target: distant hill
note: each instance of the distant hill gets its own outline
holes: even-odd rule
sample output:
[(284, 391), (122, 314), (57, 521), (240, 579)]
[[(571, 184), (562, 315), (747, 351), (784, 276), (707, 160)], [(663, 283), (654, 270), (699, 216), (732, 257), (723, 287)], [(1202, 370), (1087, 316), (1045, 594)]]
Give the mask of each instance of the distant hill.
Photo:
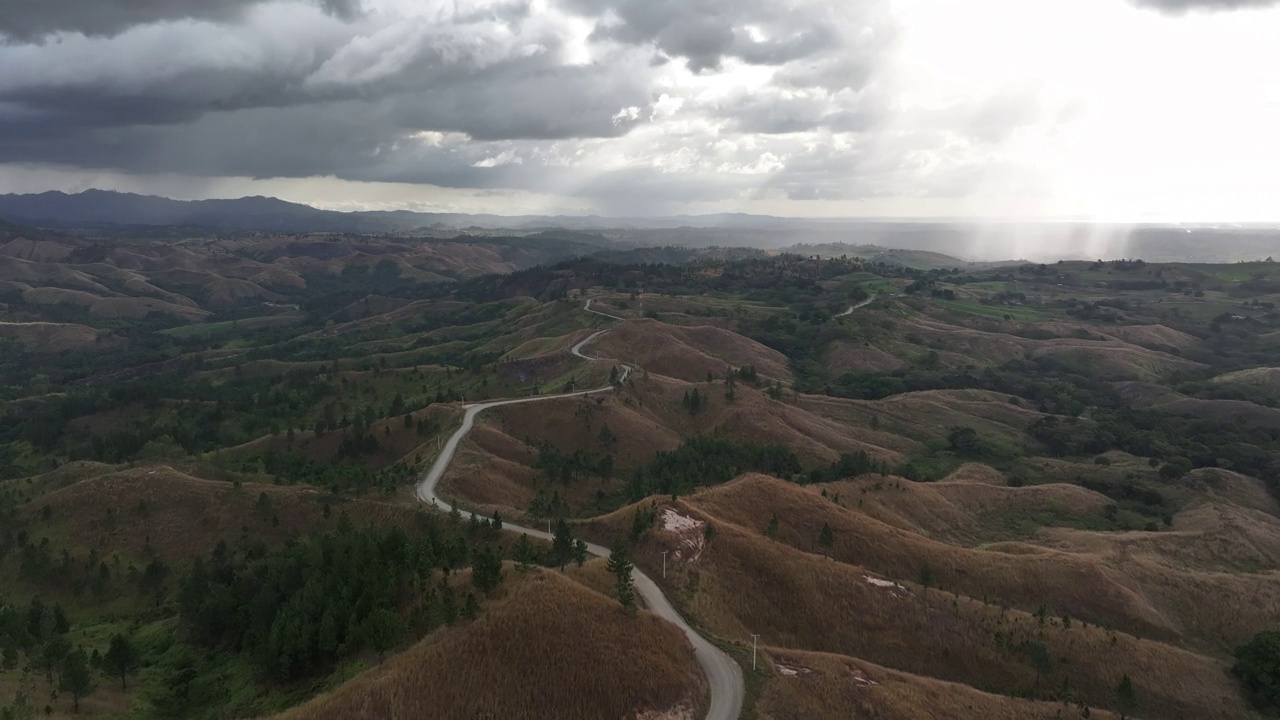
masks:
[(876, 262), (882, 262), (920, 269), (982, 268), (1022, 264), (1026, 262), (1013, 260), (977, 263), (934, 251), (884, 247), (877, 245), (855, 245), (844, 243), (825, 243), (823, 244), (799, 244), (782, 248), (783, 252), (826, 258), (843, 257), (857, 257)]
[(53, 228), (89, 228), (105, 226), (182, 226), (227, 231), (386, 233), (423, 229), (556, 229), (587, 230), (605, 228), (638, 229), (675, 228), (776, 228), (804, 226), (811, 221), (740, 214), (725, 214), (655, 218), (606, 218), (595, 216), (512, 216), (485, 214), (427, 213), (400, 210), (392, 211), (338, 212), (261, 196), (226, 199), (190, 201), (94, 189), (75, 194), (54, 191), (42, 193), (0, 195), (0, 219)]
[(111, 225), (190, 226), (219, 230), (294, 231), (386, 232), (401, 229), (396, 223), (318, 209), (305, 205), (264, 197), (249, 197), (232, 200), (182, 201), (159, 197), (97, 190), (90, 190), (72, 195), (60, 192), (0, 196), (0, 217), (28, 224), (59, 228)]
[(267, 197), (189, 201), (100, 190), (89, 190), (76, 194), (57, 192), (0, 196), (0, 219), (51, 229), (84, 229), (131, 237), (179, 238), (211, 232), (411, 234), (453, 238), (460, 232), (482, 236), (498, 231), (507, 235), (548, 231), (604, 232), (618, 249), (676, 246), (689, 248), (740, 247), (775, 249), (798, 245), (818, 245), (813, 254), (823, 254), (822, 246), (852, 246), (934, 253), (948, 257), (909, 256), (872, 258), (922, 268), (954, 266), (956, 261), (1006, 261), (1010, 258), (1025, 258), (1036, 263), (1065, 259), (1114, 259), (1140, 257), (1150, 262), (1239, 262), (1280, 256), (1280, 229), (1274, 226), (1229, 224), (1188, 226), (1164, 224), (1127, 225), (1074, 222), (1026, 222), (984, 223), (972, 220), (920, 219), (794, 218), (736, 213), (656, 217), (550, 216), (412, 212), (407, 210), (339, 212)]

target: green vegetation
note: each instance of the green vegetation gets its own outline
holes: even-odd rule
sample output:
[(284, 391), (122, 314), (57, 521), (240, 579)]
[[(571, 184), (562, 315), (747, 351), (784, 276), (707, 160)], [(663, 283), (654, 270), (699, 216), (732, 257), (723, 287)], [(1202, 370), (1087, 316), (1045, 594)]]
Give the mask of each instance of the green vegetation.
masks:
[(786, 477), (801, 470), (800, 464), (794, 453), (780, 445), (741, 443), (720, 436), (696, 436), (686, 441), (676, 450), (657, 453), (653, 460), (633, 472), (628, 482), (628, 492), (631, 500), (636, 501), (653, 494), (686, 494), (698, 487), (725, 482), (745, 472), (761, 472)]
[(619, 601), (629, 614), (636, 614), (636, 601), (633, 587), (632, 574), (633, 566), (628, 545), (624, 542), (617, 542), (611, 550), (608, 562), (608, 571), (615, 576), (617, 596)]
[(1236, 649), (1235, 654), (1236, 661), (1232, 668), (1232, 674), (1237, 677), (1251, 701), (1259, 710), (1272, 715), (1280, 715), (1280, 632), (1272, 631), (1265, 631), (1258, 634), (1248, 643)]
[[(694, 571), (671, 564), (697, 608), (737, 553), (770, 552), (789, 542), (827, 566), (874, 560), (871, 527), (931, 536), (897, 558), (894, 578), (919, 582), (910, 594), (934, 622), (974, 612), (974, 636), (996, 637), (1017, 682), (977, 684), (1029, 697), (1084, 703), (1070, 686), (1086, 663), (1067, 664), (1052, 635), (1098, 622), (1073, 588), (1121, 572), (1072, 545), (1075, 534), (1051, 535), (1066, 551), (1043, 547), (1042, 527), (1076, 528), (1101, 546), (1113, 531), (1138, 531), (1125, 542), (1150, 542), (1153, 555), (1190, 532), (1179, 512), (1204, 500), (1264, 507), (1251, 478), (1280, 498), (1280, 385), (1267, 370), (1280, 355), (1280, 273), (1273, 262), (1218, 266), (1140, 262), (948, 267), (929, 253), (865, 256), (814, 250), (823, 259), (725, 250), (648, 249), (554, 262), (501, 275), (409, 264), (400, 240), (368, 238), (359, 247), (369, 264), (312, 262), (263, 296), (209, 300), (212, 290), (156, 282), (193, 300), (189, 314), (129, 313), (104, 318), (72, 303), (40, 305), (11, 290), (0, 294), (8, 318), (84, 324), (91, 333), (59, 353), (10, 337), (0, 344), (0, 680), (14, 682), (26, 666), (51, 700), (22, 689), (0, 703), (15, 718), (49, 702), (61, 713), (110, 696), (127, 718), (249, 716), (289, 707), (443, 627), (483, 618), (511, 580), (538, 563), (602, 584), (575, 530), (620, 538), (607, 565), (609, 588), (631, 615), (637, 610), (632, 568), (676, 547), (658, 521), (660, 504), (697, 503), (701, 490), (754, 472), (801, 484), (840, 483), (820, 491), (786, 485), (811, 505), (761, 505), (750, 517), (705, 523), (701, 548), (722, 534)], [(485, 517), (420, 513), (405, 521), (406, 492), (469, 401), (603, 387), (607, 382), (618, 392), (584, 402), (571, 433), (550, 420), (545, 440), (506, 443), (520, 433), (471, 436), (463, 453), (482, 461), (501, 456), (514, 499), (486, 498)], [(574, 359), (564, 348), (609, 321), (581, 311), (585, 296), (628, 319), (646, 316), (715, 338), (645, 364), (619, 354), (613, 362)], [(981, 600), (960, 594), (959, 557), (1001, 564), (1049, 551), (1074, 558), (1070, 576), (1035, 578), (1062, 591), (1061, 607), (1006, 585)], [(1275, 632), (1264, 632), (1237, 650), (1233, 672), (1260, 710), (1277, 712)], [(1088, 690), (1092, 702), (1122, 713), (1162, 713), (1149, 682), (1127, 666)], [(146, 491), (69, 506), (83, 467), (86, 475), (163, 473)], [(1257, 549), (1227, 557), (1199, 548), (1171, 563), (1259, 573), (1269, 560)], [(1209, 626), (1184, 646), (1230, 648), (1212, 622), (1129, 626), (1161, 639)], [(550, 544), (504, 538), (503, 517), (554, 521)], [(607, 532), (585, 518), (631, 502), (642, 503)], [(1126, 593), (1114, 592), (1098, 616), (1131, 620)], [(173, 549), (172, 518), (202, 516), (181, 528), (199, 551)], [(939, 492), (938, 517), (915, 510), (908, 492)], [(956, 537), (972, 543), (944, 558), (925, 555)], [(97, 267), (112, 249), (82, 247), (77, 258)], [(499, 256), (532, 253), (530, 242), (495, 243)], [(906, 588), (854, 582), (901, 602)], [(1013, 487), (1068, 483), (1079, 488), (982, 488), (1003, 478)], [(926, 488), (905, 481), (940, 481), (963, 469), (962, 481)], [(247, 498), (233, 515), (218, 516), (228, 498)], [(490, 429), (510, 431), (513, 417), (489, 417)], [(644, 340), (657, 322), (627, 324)], [(641, 366), (624, 382), (621, 361)], [(635, 438), (661, 438), (661, 452)], [(164, 489), (186, 483), (180, 501)], [(993, 570), (973, 584), (1001, 580)]]

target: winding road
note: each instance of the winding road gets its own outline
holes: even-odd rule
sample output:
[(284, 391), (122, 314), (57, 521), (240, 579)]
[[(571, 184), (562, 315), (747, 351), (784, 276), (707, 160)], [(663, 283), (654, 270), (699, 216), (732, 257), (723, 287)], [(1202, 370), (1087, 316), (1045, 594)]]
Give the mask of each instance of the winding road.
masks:
[[(693, 630), (675, 610), (652, 579), (637, 569), (633, 571), (634, 587), (647, 609), (682, 630), (694, 648), (696, 660), (707, 678), (710, 688), (710, 702), (706, 718), (710, 720), (738, 720), (743, 705), (745, 688), (741, 669), (733, 659)], [(614, 391), (614, 386), (606, 386), (598, 389), (534, 397), (483, 402), (466, 405), (462, 424), (450, 437), (415, 490), (418, 499), (445, 512), (451, 511), (453, 506), (437, 494), (436, 488), (453, 459), (462, 440), (473, 427), (478, 414), (493, 407), (583, 396)], [(503, 529), (550, 541), (553, 537), (545, 531), (504, 523)], [(573, 346), (569, 352), (578, 357), (592, 359), (582, 353), (583, 348), (608, 330), (594, 333)], [(586, 548), (591, 555), (607, 558), (611, 552), (606, 548), (589, 542)], [(583, 310), (615, 320), (619, 318), (591, 309), (591, 299), (584, 304)], [(624, 364), (621, 381), (625, 382), (633, 368)]]
[(852, 305), (846, 310), (833, 316), (834, 317), (841, 317), (851, 315), (856, 310), (868, 305), (879, 297), (878, 295), (874, 295), (856, 304)]

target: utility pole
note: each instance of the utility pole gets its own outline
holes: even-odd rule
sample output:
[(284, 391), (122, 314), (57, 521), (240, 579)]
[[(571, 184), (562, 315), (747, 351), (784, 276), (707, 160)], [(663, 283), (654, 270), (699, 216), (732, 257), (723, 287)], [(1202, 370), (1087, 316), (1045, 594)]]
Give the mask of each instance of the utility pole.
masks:
[(756, 656), (757, 642), (759, 635), (757, 634), (751, 634), (753, 641), (752, 668), (754, 672), (756, 669)]
[(663, 579), (666, 579), (666, 558), (669, 551), (665, 550), (661, 552), (663, 560), (663, 571), (662, 575)]

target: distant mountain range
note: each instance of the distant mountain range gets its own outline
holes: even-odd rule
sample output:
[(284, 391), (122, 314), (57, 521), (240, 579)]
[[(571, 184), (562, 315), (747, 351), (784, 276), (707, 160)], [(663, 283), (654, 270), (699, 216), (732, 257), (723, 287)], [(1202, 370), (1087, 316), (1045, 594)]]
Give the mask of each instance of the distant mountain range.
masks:
[(745, 229), (792, 228), (826, 225), (828, 221), (797, 219), (732, 213), (694, 216), (688, 215), (648, 218), (608, 218), (597, 216), (509, 216), (489, 214), (429, 213), (406, 211), (333, 211), (267, 197), (189, 201), (102, 190), (89, 190), (75, 194), (57, 192), (0, 195), (0, 218), (32, 225), (56, 228), (116, 226), (185, 226), (227, 231), (382, 233), (429, 229), (576, 229), (580, 230), (605, 229), (741, 228)]
[(1230, 262), (1280, 256), (1280, 228), (1274, 225), (1127, 225), (1078, 222), (985, 222), (970, 220), (915, 220), (791, 218), (735, 213), (657, 217), (531, 216), (393, 211), (338, 212), (266, 197), (190, 201), (90, 189), (74, 195), (60, 192), (0, 195), (0, 219), (50, 229), (99, 231), (108, 235), (177, 237), (203, 233), (317, 233), (383, 234), (406, 233), (452, 237), (462, 233), (488, 235), (497, 230), (513, 236), (553, 230), (558, 238), (571, 240), (574, 233), (590, 233), (619, 250), (644, 247), (741, 247), (796, 250), (831, 253), (835, 246), (867, 246), (939, 253), (972, 261), (999, 261), (1019, 257), (1045, 263), (1059, 259), (1112, 259), (1138, 256), (1150, 261)]

